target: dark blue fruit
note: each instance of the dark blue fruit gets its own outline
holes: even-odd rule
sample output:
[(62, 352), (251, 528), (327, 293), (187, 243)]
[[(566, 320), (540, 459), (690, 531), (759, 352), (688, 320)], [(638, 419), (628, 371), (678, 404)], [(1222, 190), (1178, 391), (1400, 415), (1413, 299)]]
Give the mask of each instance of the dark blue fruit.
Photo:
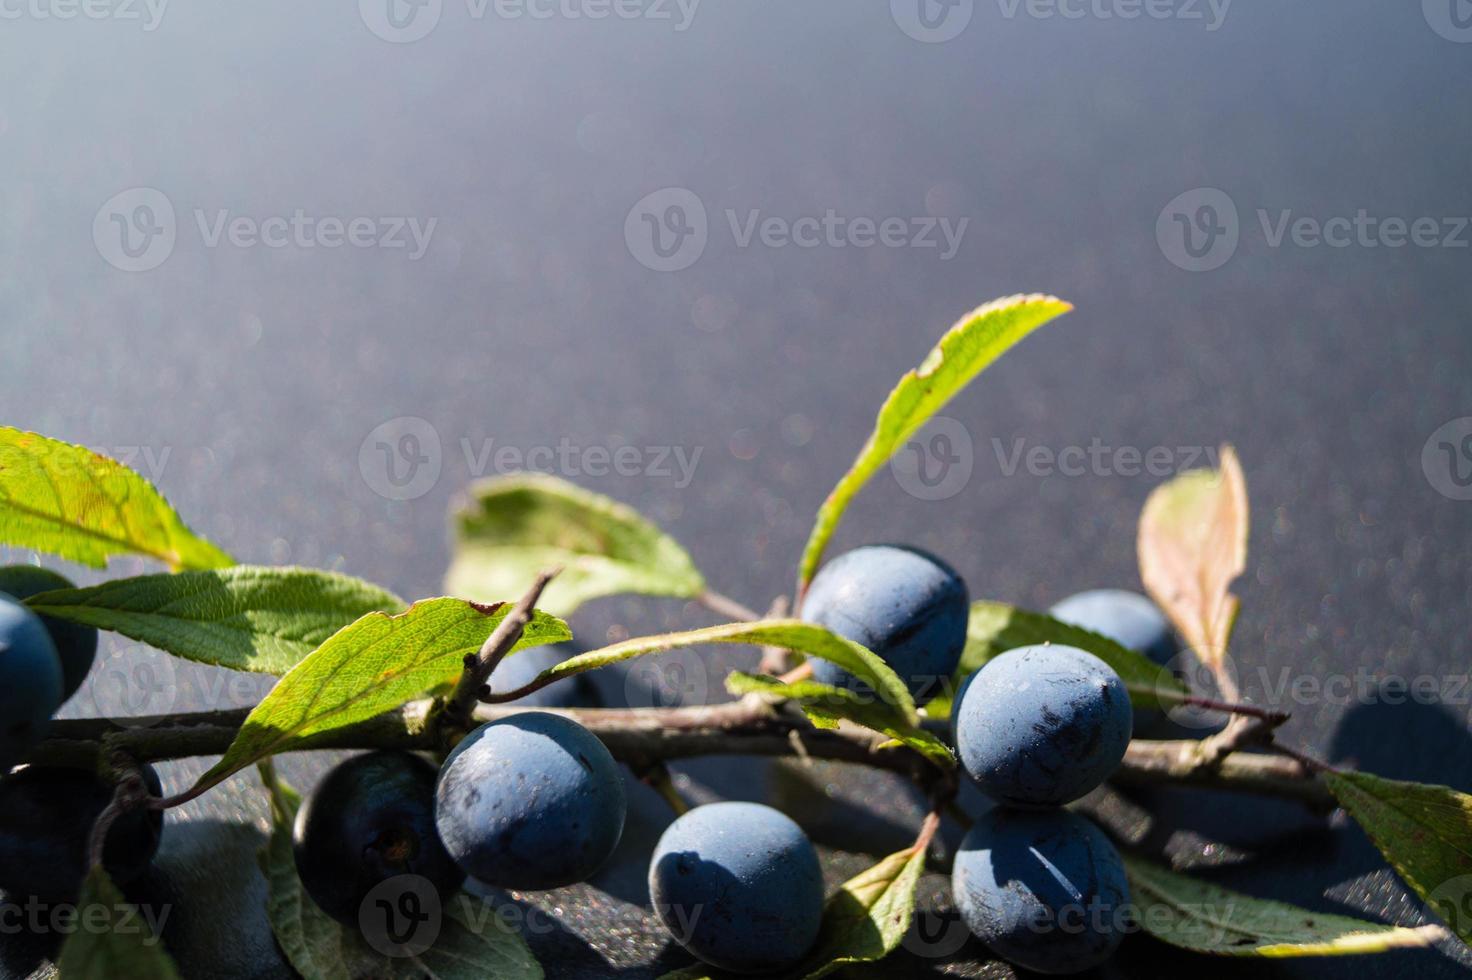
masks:
[(428, 882), (444, 902), (457, 891), (465, 876), (438, 839), (434, 819), (435, 766), (408, 752), (385, 750), (354, 756), (331, 770), (305, 800), (297, 815), (294, 830), (294, 860), (304, 888), (320, 908), (336, 920), (358, 927), (364, 899), (380, 884), (401, 875), (411, 875)]
[(1049, 613), (1053, 618), (1107, 637), (1125, 648), (1142, 653), (1161, 666), (1166, 666), (1180, 651), (1180, 645), (1165, 616), (1147, 597), (1127, 590), (1117, 589), (1098, 589), (1078, 593), (1061, 600), (1050, 609)]
[(437, 827), (448, 852), (465, 872), (485, 883), (505, 888), (535, 890), (550, 889), (586, 880), (607, 860), (621, 838), (627, 806), (620, 768), (600, 740), (575, 722), (544, 712), (527, 712), (484, 724), (459, 743), (446, 759), (438, 777), (435, 812)]
[(1022, 806), (1055, 806), (1080, 798), (1103, 782), (1121, 762), (1131, 737), (1133, 716), (1128, 694), (1118, 675), (1099, 658), (1073, 647), (1050, 645), (1018, 648), (994, 658), (973, 676), (957, 714), (956, 743), (962, 765), (984, 793), (1001, 803)]
[(796, 965), (812, 947), (818, 935), (823, 911), (823, 882), (818, 858), (810, 841), (796, 823), (772, 807), (746, 802), (726, 802), (700, 806), (679, 817), (663, 834), (654, 851), (649, 873), (649, 888), (654, 909), (679, 944), (704, 962), (732, 972), (753, 973), (780, 970)]
[[(498, 694), (516, 690), (533, 680), (538, 674), (582, 652), (569, 643), (528, 648), (508, 657), (499, 664), (489, 680), (492, 691)], [(544, 687), (512, 702), (515, 706), (533, 708), (570, 708), (596, 706), (598, 699), (586, 674), (579, 674)]]
[(44, 737), (51, 717), (61, 705), (63, 686), (61, 666), (53, 643), (40, 619), (18, 602), (0, 595), (0, 775), (19, 764)]
[(1106, 836), (1086, 819), (1063, 810), (1018, 811), (999, 808), (982, 815), (963, 840), (955, 856), (952, 878), (954, 900), (970, 931), (1000, 957), (1020, 967), (1048, 975), (1081, 972), (1102, 963), (1114, 952), (1128, 927), (1129, 889), (1121, 857)]
[[(90, 671), (95, 659), (98, 643), (98, 631), (92, 627), (43, 615), (40, 619), (51, 637), (61, 664), (63, 680), (63, 701), (71, 697), (81, 685)], [(32, 565), (12, 565), (0, 568), (0, 591), (18, 600), (25, 600), (44, 592), (75, 588), (74, 583), (52, 570)]]
[[(0, 885), (12, 902), (31, 895), (44, 902), (73, 901), (87, 868), (89, 840), (94, 821), (113, 798), (115, 788), (89, 769), (49, 766), (28, 766), (0, 780)], [(147, 869), (158, 847), (163, 825), (162, 811), (138, 809), (121, 815), (112, 825), (104, 849), (104, 867), (116, 883), (124, 884), (137, 878)], [(144, 765), (141, 770), (151, 795), (162, 795), (158, 775), (151, 766)]]
[[(830, 561), (814, 578), (801, 607), (803, 617), (867, 648), (884, 660), (904, 681), (918, 703), (924, 703), (943, 691), (959, 662), (965, 644), (969, 599), (965, 583), (948, 565), (923, 551), (906, 547), (879, 545), (856, 548)], [(847, 672), (827, 661), (813, 660), (814, 678), (824, 683), (868, 692), (868, 688)]]

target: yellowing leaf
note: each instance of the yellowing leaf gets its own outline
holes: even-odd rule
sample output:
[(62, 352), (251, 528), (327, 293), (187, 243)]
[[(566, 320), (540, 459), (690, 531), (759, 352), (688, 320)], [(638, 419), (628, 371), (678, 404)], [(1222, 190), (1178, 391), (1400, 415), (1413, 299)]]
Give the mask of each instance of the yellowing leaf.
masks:
[(227, 553), (193, 533), (149, 481), (122, 464), (82, 447), (8, 427), (0, 427), (0, 544), (42, 551), (101, 569), (115, 555), (134, 554), (154, 558), (174, 568), (211, 569), (235, 563)]
[(1139, 524), (1138, 555), (1142, 581), (1154, 601), (1164, 610), (1187, 643), (1209, 667), (1222, 665), (1240, 604), (1230, 586), (1246, 569), (1249, 511), (1245, 480), (1235, 452), (1229, 445), (1221, 450), (1220, 470), (1192, 470), (1155, 489), (1146, 502)]

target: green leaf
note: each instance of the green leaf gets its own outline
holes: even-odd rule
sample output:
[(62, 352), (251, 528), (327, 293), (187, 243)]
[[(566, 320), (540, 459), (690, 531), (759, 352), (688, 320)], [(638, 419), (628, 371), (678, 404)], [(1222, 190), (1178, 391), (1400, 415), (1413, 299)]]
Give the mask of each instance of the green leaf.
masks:
[(80, 920), (63, 945), (57, 964), (58, 976), (64, 980), (115, 980), (119, 978), (147, 977), (151, 980), (179, 980), (179, 972), (143, 915), (124, 897), (100, 866), (94, 866), (84, 879), (74, 913)]
[(1391, 780), (1365, 773), (1325, 773), (1323, 779), (1342, 806), (1360, 825), (1399, 875), (1447, 922), (1462, 940), (1472, 944), (1472, 797), (1445, 786)]
[[(399, 616), (373, 612), (339, 631), (287, 673), (251, 712), (221, 761), (197, 780), (195, 792), (211, 787), (244, 767), (275, 754), (309, 748), (315, 738), (394, 709), (458, 678), (466, 656), (477, 652), (511, 608), (510, 604), (484, 606), (449, 597), (420, 601)], [(537, 610), (513, 650), (571, 640), (571, 633), (562, 621)]]
[(818, 943), (803, 974), (805, 980), (816, 980), (846, 965), (880, 960), (898, 948), (909, 928), (915, 902), (915, 891), (925, 863), (925, 848), (917, 847), (895, 853), (843, 884), (837, 893), (828, 900)]
[(277, 778), (268, 762), (259, 767), (271, 798), (272, 831), (258, 857), (268, 885), (267, 914), (273, 932), (288, 961), (300, 976), (331, 980), (351, 980), (353, 974), (349, 967), (346, 937), (341, 926), (318, 907), (305, 892), (296, 870), (292, 828), (302, 798), (289, 786)]
[(1258, 899), (1183, 875), (1135, 858), (1125, 858), (1132, 891), (1136, 921), (1146, 931), (1169, 944), (1197, 952), (1227, 956), (1276, 958), (1370, 954), (1397, 948), (1431, 945), (1445, 934), (1439, 926), (1408, 928), (1374, 923), (1344, 916), (1319, 913), (1280, 902)]
[(1169, 617), (1186, 642), (1208, 667), (1219, 668), (1224, 661), (1240, 603), (1229, 588), (1246, 568), (1249, 526), (1249, 507), (1244, 475), (1234, 450), (1229, 445), (1221, 449), (1220, 470), (1191, 470), (1152, 491), (1140, 517), (1137, 548), (1141, 577), (1148, 593)]
[(87, 588), (59, 590), (35, 595), (26, 601), (35, 612), (116, 632), (183, 658), (233, 669), (284, 674), (338, 630), (372, 611), (394, 613), (404, 610), (403, 600), (362, 580), (330, 572), (299, 568), (237, 566), (225, 569), (152, 575), (116, 580)]
[(883, 734), (947, 767), (955, 766), (954, 755), (946, 745), (929, 732), (907, 723), (901, 714), (890, 706), (856, 692), (809, 680), (788, 684), (770, 676), (749, 674), (737, 671), (728, 675), (725, 682), (728, 692), (738, 695), (756, 693), (797, 702), (817, 728), (836, 728), (841, 718)]
[(454, 557), (445, 581), (448, 593), (482, 601), (498, 601), (522, 595), (542, 569), (561, 565), (564, 571), (548, 585), (540, 601), (542, 607), (564, 617), (588, 599), (624, 593), (693, 598), (705, 591), (705, 582), (687, 552), (673, 539), (628, 506), (550, 475), (532, 473), (486, 479), (470, 487), (469, 499), (452, 514)]
[(148, 480), (121, 464), (88, 449), (8, 427), (0, 427), (0, 544), (42, 551), (102, 569), (112, 555), (133, 554), (154, 558), (174, 568), (210, 569), (233, 565), (231, 556), (192, 532)]
[(635, 638), (575, 656), (541, 673), (534, 681), (538, 686), (583, 672), (647, 654), (712, 643), (728, 643), (779, 647), (827, 660), (845, 669), (870, 686), (882, 702), (888, 705), (910, 726), (917, 725), (918, 718), (912, 697), (904, 684), (889, 666), (867, 649), (822, 627), (796, 620), (763, 620), (750, 623), (734, 623), (690, 631)]
[(388, 957), (371, 948), (359, 933), (352, 932), (322, 912), (305, 892), (297, 873), (293, 852), (292, 825), (301, 800), (291, 788), (277, 779), (269, 764), (261, 764), (262, 776), (272, 796), (272, 833), (259, 859), (268, 883), (268, 917), (278, 942), (298, 974), (317, 980), (352, 980), (359, 977), (416, 978), (430, 977), (439, 980), (541, 980), (543, 972), (523, 940), (487, 904), (464, 893), (456, 894), (444, 905), (438, 922), (426, 922), (425, 927), (437, 929), (432, 946), (415, 956)]
[(849, 504), (864, 485), (915, 432), (983, 370), (1039, 326), (1072, 309), (1071, 305), (1048, 295), (1012, 296), (986, 304), (965, 316), (946, 333), (917, 369), (903, 376), (880, 409), (874, 429), (852, 466), (822, 504), (800, 562), (799, 587), (804, 590), (816, 571), (828, 543)]
[[(1045, 615), (1020, 609), (1003, 603), (981, 600), (971, 605), (967, 642), (952, 689), (958, 688), (961, 681), (994, 657), (1020, 647), (1050, 643), (1075, 647), (1094, 654), (1118, 673), (1130, 694), (1132, 703), (1140, 707), (1156, 707), (1176, 701), (1190, 693), (1180, 680), (1142, 654), (1128, 649), (1099, 634), (1064, 623)], [(947, 691), (927, 705), (927, 715), (940, 718), (949, 717), (953, 692)]]
[[(898, 948), (909, 928), (915, 901), (915, 892), (925, 861), (925, 848), (911, 848), (893, 854), (845, 883), (826, 903), (821, 932), (814, 948), (801, 967), (785, 975), (806, 980), (816, 980), (846, 966), (880, 960)], [(663, 975), (659, 980), (729, 980), (731, 975), (707, 966), (698, 965)]]

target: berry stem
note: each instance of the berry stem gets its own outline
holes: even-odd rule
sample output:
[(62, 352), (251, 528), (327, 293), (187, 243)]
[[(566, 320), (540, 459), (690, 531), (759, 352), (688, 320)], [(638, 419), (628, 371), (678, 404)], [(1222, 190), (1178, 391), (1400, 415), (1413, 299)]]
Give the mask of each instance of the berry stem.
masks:
[(536, 603), (551, 580), (562, 571), (560, 567), (542, 571), (528, 590), (497, 626), (477, 654), (466, 658), (465, 668), (454, 690), (446, 700), (443, 707), (432, 719), (432, 726), (442, 739), (467, 731), (478, 700), (487, 693), (489, 678), (499, 664), (521, 638), (526, 627), (531, 621)]
[(760, 614), (733, 599), (712, 590), (707, 590), (696, 598), (697, 602), (717, 615), (731, 621), (756, 622), (763, 618)]

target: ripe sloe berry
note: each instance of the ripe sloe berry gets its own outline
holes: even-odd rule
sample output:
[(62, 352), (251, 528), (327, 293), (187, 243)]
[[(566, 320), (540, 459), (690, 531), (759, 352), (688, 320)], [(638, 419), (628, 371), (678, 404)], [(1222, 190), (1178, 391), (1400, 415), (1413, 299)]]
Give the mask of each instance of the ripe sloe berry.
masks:
[[(83, 683), (94, 663), (98, 644), (98, 631), (94, 627), (42, 615), (40, 619), (51, 637), (60, 661), (63, 679), (63, 701), (70, 698)], [(18, 600), (25, 600), (44, 592), (75, 588), (74, 583), (58, 573), (39, 566), (23, 564), (0, 567), (0, 591)]]
[[(93, 823), (114, 797), (114, 788), (92, 770), (55, 766), (29, 766), (0, 779), (0, 887), (14, 900), (21, 896), (34, 896), (44, 902), (72, 901), (88, 867), (88, 849)], [(139, 877), (147, 869), (159, 845), (163, 822), (162, 811), (138, 809), (120, 815), (110, 828), (103, 854), (104, 867), (115, 882), (122, 885)], [(151, 795), (161, 795), (161, 784), (154, 768), (144, 765), (141, 772)]]
[(621, 837), (628, 804), (619, 767), (599, 738), (571, 720), (545, 712), (525, 712), (482, 725), (460, 742), (446, 759), (437, 781), (435, 815), (440, 836), (452, 858), (470, 875), (486, 883), (506, 888), (536, 890), (555, 888), (585, 880), (607, 860)]
[(1060, 809), (1022, 811), (997, 808), (980, 817), (957, 849), (952, 875), (953, 898), (970, 931), (998, 955), (1016, 965), (1044, 974), (1078, 973), (1104, 962), (1116, 949), (1128, 925), (1129, 888), (1121, 857), (1106, 836), (1087, 819)]
[[(924, 703), (940, 693), (956, 669), (965, 644), (969, 602), (966, 584), (948, 565), (928, 553), (908, 547), (879, 545), (856, 548), (828, 562), (814, 578), (802, 605), (802, 617), (866, 647), (886, 662), (903, 679), (917, 703)], [(813, 660), (814, 677), (821, 682), (867, 692), (867, 686), (829, 661)]]
[(1076, 648), (1055, 645), (1024, 647), (1003, 654), (988, 662), (972, 679), (957, 713), (956, 742), (962, 765), (983, 791), (998, 802), (1018, 806), (1059, 806), (1086, 794), (1106, 779), (1122, 760), (1131, 736), (1133, 715), (1127, 691), (1118, 675), (1099, 658)]
[(658, 915), (680, 944), (699, 959), (726, 970), (743, 973), (776, 971), (793, 966), (809, 951), (818, 936), (823, 910), (823, 883), (818, 857), (808, 838), (794, 821), (771, 807), (747, 802), (725, 802), (700, 806), (679, 817), (663, 834), (654, 851), (649, 873), (651, 900)]
[(409, 752), (385, 750), (356, 755), (329, 771), (299, 808), (294, 828), (294, 859), (303, 886), (319, 907), (340, 922), (357, 927), (364, 900), (378, 885), (400, 875), (414, 875), (431, 883), (443, 902), (457, 891), (465, 876), (440, 843), (434, 820), (435, 767)]

